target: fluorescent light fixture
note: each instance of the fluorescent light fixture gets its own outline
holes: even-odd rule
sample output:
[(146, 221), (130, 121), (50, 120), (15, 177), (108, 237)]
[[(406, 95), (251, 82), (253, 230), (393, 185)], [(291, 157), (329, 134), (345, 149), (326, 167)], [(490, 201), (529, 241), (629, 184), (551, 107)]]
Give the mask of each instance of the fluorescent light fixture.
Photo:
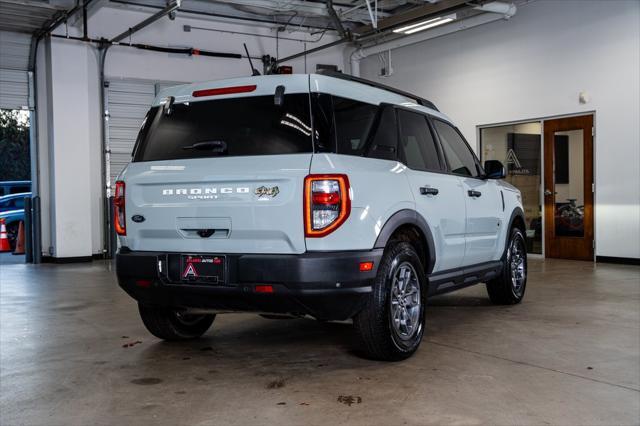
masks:
[(444, 24), (452, 21), (456, 19), (456, 14), (452, 14), (442, 17), (434, 18), (416, 23), (393, 30), (394, 33), (403, 33), (407, 35), (415, 33), (421, 31)]

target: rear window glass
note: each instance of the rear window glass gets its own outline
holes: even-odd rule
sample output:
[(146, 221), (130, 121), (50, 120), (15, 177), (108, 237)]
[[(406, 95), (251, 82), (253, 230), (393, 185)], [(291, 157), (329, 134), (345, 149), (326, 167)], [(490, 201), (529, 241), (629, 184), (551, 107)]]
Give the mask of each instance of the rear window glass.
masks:
[(312, 152), (311, 130), (308, 94), (286, 94), (282, 106), (274, 105), (274, 95), (174, 104), (170, 115), (165, 114), (162, 107), (155, 107), (151, 109), (142, 127), (134, 153), (133, 161), (152, 161), (212, 157), (287, 154)]

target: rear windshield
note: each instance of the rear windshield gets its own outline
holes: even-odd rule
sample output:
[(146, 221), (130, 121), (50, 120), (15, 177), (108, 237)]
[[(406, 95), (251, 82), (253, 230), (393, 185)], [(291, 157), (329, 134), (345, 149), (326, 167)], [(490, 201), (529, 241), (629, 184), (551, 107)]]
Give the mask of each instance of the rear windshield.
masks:
[(275, 105), (274, 95), (174, 104), (168, 116), (161, 105), (150, 110), (144, 122), (134, 149), (134, 162), (227, 156), (242, 156), (305, 153), (312, 152), (311, 129), (308, 94), (290, 94), (284, 96), (284, 101), (281, 106)]

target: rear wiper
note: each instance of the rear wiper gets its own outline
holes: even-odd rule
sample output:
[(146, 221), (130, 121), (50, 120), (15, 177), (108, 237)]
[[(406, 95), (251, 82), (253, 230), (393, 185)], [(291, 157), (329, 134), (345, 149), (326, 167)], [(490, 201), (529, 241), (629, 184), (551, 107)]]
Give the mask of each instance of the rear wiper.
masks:
[(181, 147), (184, 150), (189, 150), (193, 149), (198, 150), (210, 150), (217, 153), (227, 153), (227, 146), (226, 142), (222, 141), (205, 141), (201, 142), (198, 142), (191, 145)]

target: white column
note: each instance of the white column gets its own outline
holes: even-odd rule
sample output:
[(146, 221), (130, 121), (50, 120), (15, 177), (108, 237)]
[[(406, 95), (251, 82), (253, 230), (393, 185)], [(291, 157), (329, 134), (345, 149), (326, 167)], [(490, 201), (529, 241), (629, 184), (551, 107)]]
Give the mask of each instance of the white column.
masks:
[(91, 174), (101, 170), (91, 170), (90, 137), (91, 110), (88, 88), (89, 84), (88, 55), (92, 54), (86, 44), (54, 39), (51, 43), (50, 68), (51, 76), (48, 89), (49, 147), (49, 174), (51, 237), (52, 255), (57, 258), (92, 256)]

